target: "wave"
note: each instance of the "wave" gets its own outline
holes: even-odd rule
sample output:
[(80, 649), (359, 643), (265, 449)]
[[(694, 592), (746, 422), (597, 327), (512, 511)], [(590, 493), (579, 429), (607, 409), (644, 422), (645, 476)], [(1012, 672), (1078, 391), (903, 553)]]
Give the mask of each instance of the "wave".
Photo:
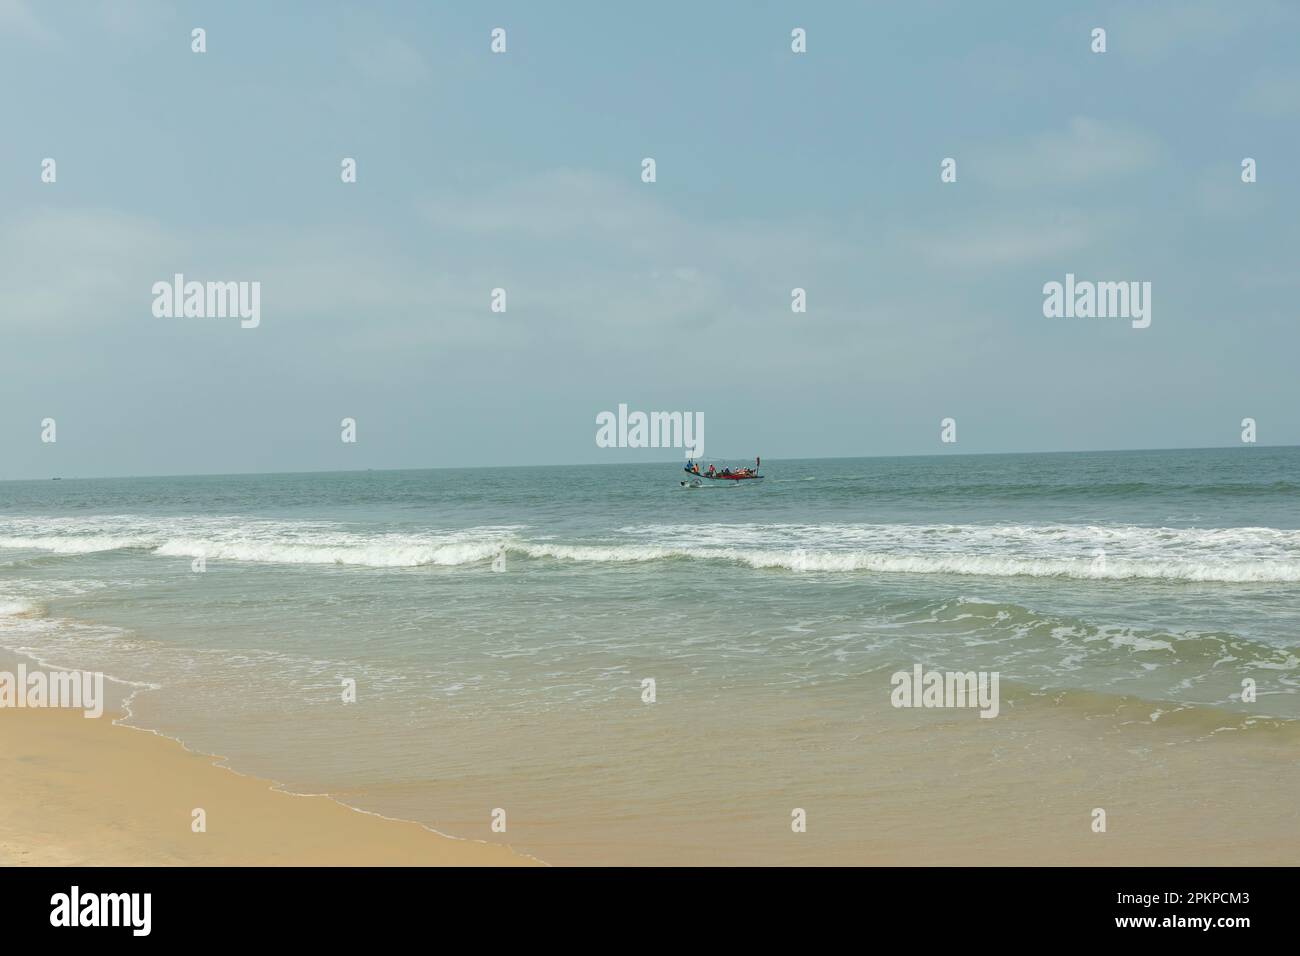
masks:
[(142, 536), (130, 537), (117, 537), (98, 535), (77, 535), (68, 537), (50, 536), (33, 537), (29, 536), (0, 536), (0, 548), (23, 550), (36, 550), (59, 554), (82, 554), (129, 549), (136, 547), (147, 547), (151, 539)]
[(519, 525), (488, 526), (455, 531), (414, 533), (359, 531), (335, 522), (280, 521), (233, 516), (164, 518), (124, 515), (87, 518), (42, 518), (0, 519), (0, 548), (65, 555), (85, 555), (116, 551), (139, 551), (163, 557), (183, 557), (244, 562), (291, 564), (338, 564), (380, 568), (468, 564), (495, 556), (505, 536), (519, 529)]
[(376, 568), (453, 567), (485, 562), (503, 552), (526, 558), (597, 564), (621, 564), (672, 561), (728, 562), (757, 569), (802, 572), (915, 574), (1219, 583), (1300, 583), (1300, 531), (1257, 527), (1212, 529), (1074, 525), (738, 524), (650, 525), (617, 528), (595, 540), (555, 541), (516, 525), (481, 526), (467, 529), (388, 532), (329, 522), (274, 521), (236, 517), (144, 518), (132, 515), (73, 519), (0, 519), (0, 547), (69, 556), (131, 549), (160, 557), (294, 565), (337, 565)]
[(332, 564), (379, 568), (392, 568), (430, 566), (455, 566), (480, 562), (492, 558), (502, 550), (501, 545), (493, 542), (454, 541), (435, 543), (378, 540), (372, 543), (340, 544), (301, 544), (266, 542), (226, 542), (197, 539), (181, 539), (166, 542), (151, 552), (160, 556), (187, 557), (246, 562), (322, 565)]
[(1300, 582), (1300, 562), (1256, 562), (1224, 563), (1112, 560), (1102, 564), (1088, 558), (1029, 559), (980, 555), (897, 555), (866, 553), (809, 552), (796, 550), (791, 552), (737, 552), (724, 555), (756, 568), (782, 568), (795, 571), (860, 571), (909, 574), (942, 574), (1002, 577), (1069, 578), (1093, 580), (1149, 580), (1232, 583), (1283, 583)]
[(1300, 644), (1281, 644), (1223, 630), (1182, 630), (1093, 622), (1074, 615), (1035, 610), (1016, 603), (963, 597), (940, 601), (902, 601), (883, 609), (882, 618), (867, 628), (887, 630), (895, 653), (963, 670), (984, 666), (1000, 670), (1005, 678), (1029, 688), (1090, 690), (1129, 695), (1140, 699), (1222, 707), (1240, 705), (1243, 677), (1259, 681), (1261, 705), (1251, 713), (1293, 721), (1300, 717)]
[(1088, 558), (1031, 559), (964, 554), (946, 555), (907, 555), (861, 552), (789, 550), (774, 551), (721, 548), (682, 548), (643, 546), (577, 546), (516, 544), (506, 549), (531, 557), (602, 563), (634, 563), (674, 559), (730, 561), (758, 569), (781, 569), (799, 572), (865, 572), (1005, 577), (1068, 578), (1091, 580), (1142, 580), (1232, 583), (1300, 583), (1300, 561), (1225, 563), (1112, 560), (1103, 564)]

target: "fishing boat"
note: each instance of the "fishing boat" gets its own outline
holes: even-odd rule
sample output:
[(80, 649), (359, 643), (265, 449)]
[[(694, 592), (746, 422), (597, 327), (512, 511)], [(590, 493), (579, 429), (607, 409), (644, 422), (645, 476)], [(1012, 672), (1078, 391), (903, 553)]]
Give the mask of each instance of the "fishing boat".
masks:
[(762, 460), (756, 457), (754, 468), (744, 467), (733, 471), (727, 468), (708, 471), (701, 469), (696, 462), (688, 461), (684, 469), (688, 477), (680, 482), (681, 486), (697, 488), (703, 486), (705, 482), (727, 482), (738, 483), (744, 481), (762, 481), (764, 476), (758, 470)]

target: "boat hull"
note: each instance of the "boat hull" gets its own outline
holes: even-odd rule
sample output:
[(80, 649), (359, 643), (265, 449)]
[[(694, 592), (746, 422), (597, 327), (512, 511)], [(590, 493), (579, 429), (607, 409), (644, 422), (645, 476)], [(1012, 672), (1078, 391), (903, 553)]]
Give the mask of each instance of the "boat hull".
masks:
[(688, 471), (689, 478), (681, 481), (682, 486), (699, 487), (706, 481), (717, 482), (730, 482), (734, 484), (744, 482), (761, 482), (765, 476), (759, 475), (722, 475), (696, 474)]

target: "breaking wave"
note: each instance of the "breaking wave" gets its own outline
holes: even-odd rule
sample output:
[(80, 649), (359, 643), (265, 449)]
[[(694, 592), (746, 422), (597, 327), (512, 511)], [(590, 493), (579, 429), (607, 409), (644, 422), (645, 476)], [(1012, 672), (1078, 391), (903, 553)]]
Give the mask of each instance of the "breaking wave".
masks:
[(728, 562), (753, 568), (802, 572), (912, 574), (1226, 583), (1300, 583), (1300, 531), (1257, 527), (1213, 529), (1067, 525), (740, 524), (654, 525), (620, 528), (599, 540), (568, 542), (528, 536), (524, 527), (508, 525), (398, 533), (363, 530), (342, 523), (277, 521), (235, 517), (151, 518), (125, 515), (88, 518), (0, 518), (0, 548), (77, 555), (130, 549), (162, 557), (295, 565), (337, 565), (374, 568), (454, 567), (488, 561), (502, 551), (529, 559), (600, 564), (625, 564), (670, 561)]

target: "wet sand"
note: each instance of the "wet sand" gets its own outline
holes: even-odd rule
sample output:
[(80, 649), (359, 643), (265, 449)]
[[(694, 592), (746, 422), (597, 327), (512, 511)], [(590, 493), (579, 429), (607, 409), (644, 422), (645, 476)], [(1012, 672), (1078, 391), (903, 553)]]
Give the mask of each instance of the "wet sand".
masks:
[[(170, 739), (72, 710), (0, 710), (0, 864), (77, 865), (514, 865), (527, 863), (689, 865), (1295, 865), (1300, 862), (1300, 727), (1203, 708), (1156, 714), (1143, 702), (1092, 694), (1042, 695), (1005, 687), (1001, 715), (986, 721), (973, 710), (891, 709), (873, 679), (848, 679), (789, 696), (741, 688), (707, 701), (628, 708), (624, 720), (579, 713), (542, 720), (487, 717), (447, 730), (445, 777), (339, 796), (384, 816), (354, 810), (331, 798), (280, 793), (266, 780), (242, 776)], [(443, 836), (407, 819), (463, 836), (486, 826), (486, 807), (510, 807), (510, 846)], [(206, 810), (207, 833), (191, 832), (193, 809)], [(790, 827), (796, 807), (807, 813), (806, 833)], [(1093, 830), (1097, 808), (1106, 811), (1106, 832)]]
[[(175, 740), (112, 723), (109, 715), (88, 720), (78, 710), (0, 710), (0, 863), (6, 865), (401, 865), (511, 866), (536, 863), (506, 847), (446, 837), (420, 826), (357, 811), (325, 796), (301, 796), (274, 790), (269, 783), (216, 766), (216, 759), (187, 751)], [(206, 812), (206, 833), (192, 832), (192, 811), (200, 807)]]

